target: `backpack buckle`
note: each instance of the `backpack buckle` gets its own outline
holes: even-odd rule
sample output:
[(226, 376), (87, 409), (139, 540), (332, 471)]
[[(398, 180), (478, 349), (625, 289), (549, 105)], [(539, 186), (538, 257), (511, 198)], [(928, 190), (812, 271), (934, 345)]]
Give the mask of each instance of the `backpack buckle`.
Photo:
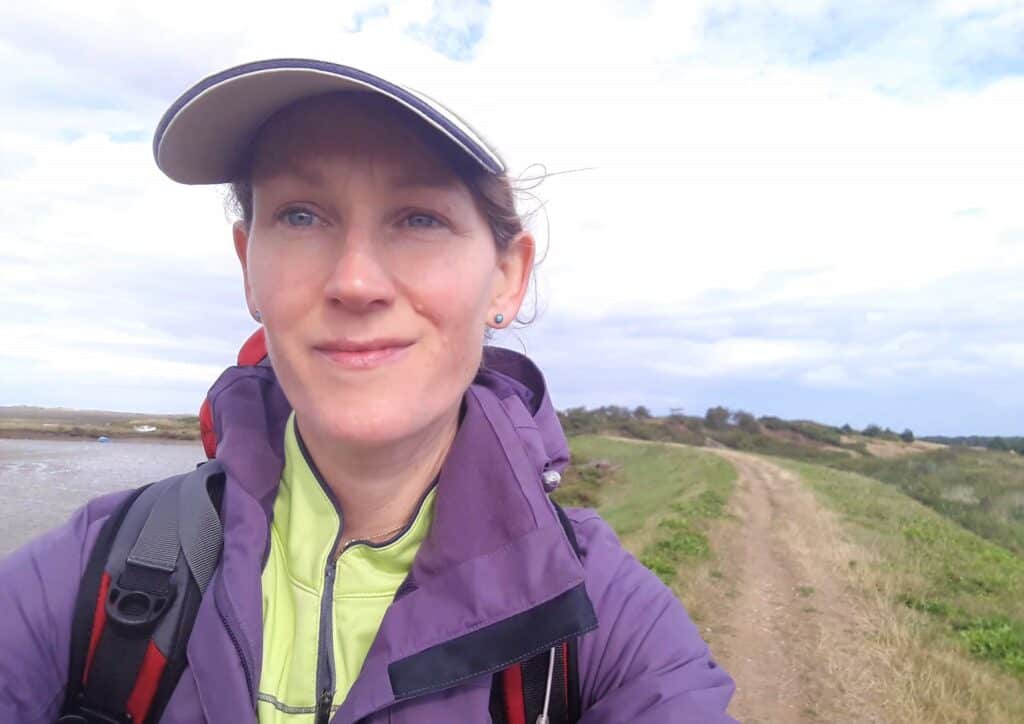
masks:
[(111, 583), (105, 606), (107, 618), (125, 633), (139, 636), (151, 633), (157, 623), (169, 609), (174, 598), (175, 590), (173, 586), (160, 593), (144, 590), (135, 587), (129, 588), (123, 586), (119, 583)]

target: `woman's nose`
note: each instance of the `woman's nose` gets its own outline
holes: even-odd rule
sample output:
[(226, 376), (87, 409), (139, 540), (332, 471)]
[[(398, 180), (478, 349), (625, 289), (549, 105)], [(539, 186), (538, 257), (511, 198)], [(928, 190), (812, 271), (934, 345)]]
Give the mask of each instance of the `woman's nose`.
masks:
[(332, 269), (325, 288), (325, 294), (332, 303), (358, 311), (377, 306), (388, 306), (394, 299), (394, 285), (384, 258), (371, 230), (364, 227), (350, 226), (336, 246)]

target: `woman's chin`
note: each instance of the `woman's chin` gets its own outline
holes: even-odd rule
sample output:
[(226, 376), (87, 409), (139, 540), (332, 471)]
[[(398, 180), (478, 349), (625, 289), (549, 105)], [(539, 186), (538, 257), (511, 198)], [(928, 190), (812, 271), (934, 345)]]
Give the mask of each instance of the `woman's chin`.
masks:
[(344, 414), (325, 416), (321, 413), (317, 415), (316, 426), (318, 436), (338, 444), (357, 447), (377, 447), (395, 443), (408, 438), (417, 432), (416, 427), (407, 415), (395, 415), (393, 410), (387, 415), (371, 409), (360, 410), (359, 406), (349, 406)]

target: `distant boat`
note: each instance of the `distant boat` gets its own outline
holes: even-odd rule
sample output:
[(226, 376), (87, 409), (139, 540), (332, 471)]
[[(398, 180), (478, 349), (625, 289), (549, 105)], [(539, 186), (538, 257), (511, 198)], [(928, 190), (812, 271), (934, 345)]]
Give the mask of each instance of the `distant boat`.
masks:
[(101, 436), (97, 438), (97, 441), (101, 443), (107, 443), (111, 442), (110, 438), (106, 436)]
[(137, 425), (132, 428), (137, 432), (147, 433), (156, 431), (158, 427), (150, 425)]

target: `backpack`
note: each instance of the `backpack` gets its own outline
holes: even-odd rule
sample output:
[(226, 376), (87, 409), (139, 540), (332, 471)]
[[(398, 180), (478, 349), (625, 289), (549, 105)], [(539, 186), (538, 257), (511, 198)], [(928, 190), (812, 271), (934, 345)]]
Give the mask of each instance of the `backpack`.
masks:
[[(224, 535), (219, 514), (225, 479), (221, 465), (214, 457), (217, 448), (209, 400), (203, 403), (200, 416), (203, 443), (209, 459), (193, 471), (138, 488), (108, 517), (98, 536), (81, 579), (74, 610), (66, 694), (58, 724), (152, 724), (158, 722), (185, 667), (187, 645), (201, 599), (219, 561)], [(577, 642), (574, 638), (494, 674), (488, 710), (494, 724), (572, 724), (580, 718)], [(239, 364), (258, 364), (266, 355), (261, 329), (247, 341), (239, 355)], [(581, 554), (571, 525), (564, 511), (555, 503), (557, 515), (578, 558)]]

